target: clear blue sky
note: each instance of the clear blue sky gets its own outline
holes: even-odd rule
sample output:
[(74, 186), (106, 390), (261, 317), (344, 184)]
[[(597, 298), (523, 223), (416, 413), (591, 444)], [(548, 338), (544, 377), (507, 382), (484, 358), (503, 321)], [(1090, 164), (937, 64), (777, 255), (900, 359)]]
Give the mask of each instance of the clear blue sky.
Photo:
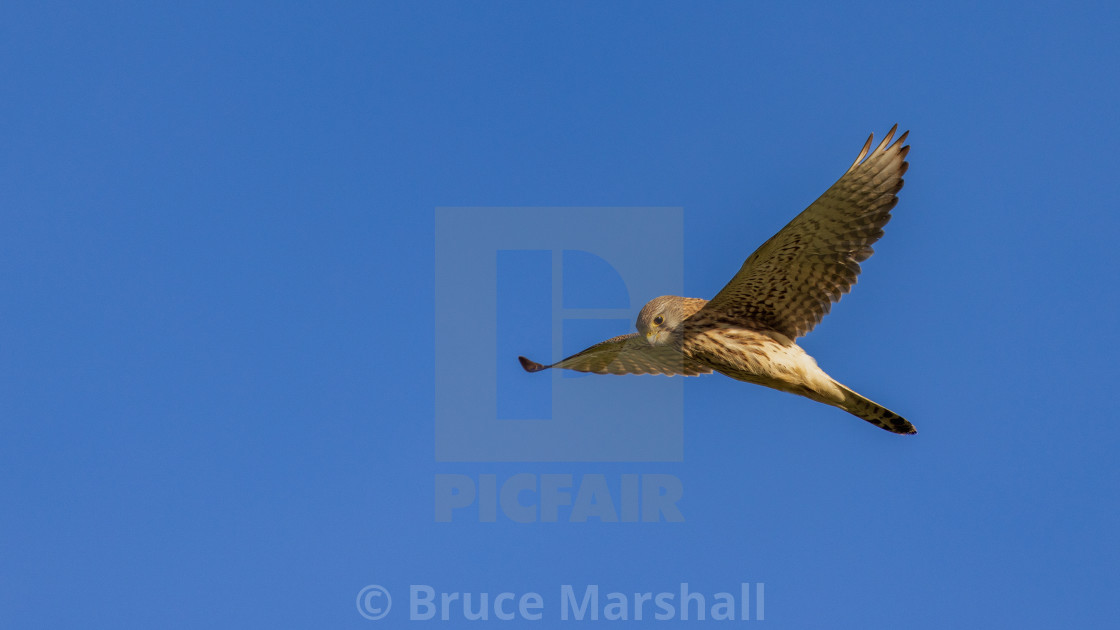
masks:
[[(1120, 613), (1116, 383), (1118, 82), (1117, 10), (1106, 3), (450, 3), (213, 3), (166, 6), (138, 3), (8, 3), (0, 12), (0, 625), (6, 628), (405, 627), (409, 584), (450, 592), (540, 592), (547, 602), (542, 627), (556, 627), (559, 585), (599, 584), (601, 592), (735, 591), (740, 583), (765, 583), (765, 628), (1111, 627)], [(714, 375), (684, 382), (681, 462), (447, 462), (436, 458), (436, 333), (493, 335), (495, 321), (436, 316), (436, 207), (671, 207), (682, 212), (683, 294), (710, 298), (751, 251), (839, 177), (868, 135), (896, 123), (911, 131), (910, 170), (893, 220), (855, 288), (802, 344), (833, 376), (912, 419), (921, 433), (909, 439), (888, 434), (832, 408)], [(681, 481), (683, 523), (566, 522), (484, 522), (464, 511), (447, 524), (433, 514), (436, 475), (518, 475), (602, 476), (617, 494), (624, 475), (664, 474)], [(540, 384), (503, 354), (496, 362), (461, 356), (461, 369), (519, 391), (540, 393)], [(356, 609), (356, 596), (368, 584), (382, 585), (395, 597), (389, 619), (367, 622)], [(609, 325), (573, 329), (565, 349), (597, 341)], [(507, 334), (536, 339), (540, 325), (507, 317)], [(548, 339), (521, 351), (547, 360)]]

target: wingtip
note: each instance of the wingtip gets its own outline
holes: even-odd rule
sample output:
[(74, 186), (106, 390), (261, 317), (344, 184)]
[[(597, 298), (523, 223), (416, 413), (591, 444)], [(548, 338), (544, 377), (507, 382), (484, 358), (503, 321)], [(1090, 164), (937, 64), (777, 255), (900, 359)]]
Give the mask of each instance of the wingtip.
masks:
[(885, 148), (889, 146), (892, 139), (897, 131), (898, 126), (896, 122), (884, 137), (880, 144), (876, 148), (874, 152), (877, 153), (881, 151)]
[(849, 172), (857, 167), (863, 160), (867, 156), (875, 136), (872, 132), (869, 136), (858, 156), (848, 170)]
[(896, 140), (894, 137), (898, 128), (897, 122), (890, 129), (879, 144), (872, 151), (871, 149), (874, 139), (874, 134), (870, 134), (863, 148), (851, 166), (849, 167), (848, 172), (852, 171), (862, 163), (870, 154), (874, 154), (900, 146), (904, 156), (910, 147), (902, 146), (907, 138), (910, 130), (905, 131)]
[(519, 356), (518, 359), (524, 370), (531, 373), (541, 371), (548, 367), (533, 361), (523, 356)]

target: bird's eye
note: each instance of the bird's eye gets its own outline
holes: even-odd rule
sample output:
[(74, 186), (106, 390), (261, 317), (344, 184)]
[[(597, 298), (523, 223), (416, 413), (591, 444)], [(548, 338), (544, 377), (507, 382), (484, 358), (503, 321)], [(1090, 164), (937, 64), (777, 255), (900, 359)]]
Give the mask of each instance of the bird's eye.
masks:
[(653, 319), (653, 323), (656, 325), (660, 325), (663, 324), (664, 320), (662, 316), (658, 316)]

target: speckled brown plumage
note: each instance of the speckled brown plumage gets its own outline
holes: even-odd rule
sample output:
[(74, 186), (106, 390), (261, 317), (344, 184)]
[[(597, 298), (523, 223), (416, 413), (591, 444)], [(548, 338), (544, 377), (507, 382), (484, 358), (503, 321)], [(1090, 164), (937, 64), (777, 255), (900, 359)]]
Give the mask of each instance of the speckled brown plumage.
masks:
[(909, 132), (904, 133), (892, 144), (888, 145), (895, 131), (893, 127), (883, 142), (865, 159), (872, 142), (870, 137), (859, 157), (846, 174), (804, 211), (755, 251), (732, 279), (703, 309), (754, 326), (762, 326), (795, 339), (808, 333), (855, 282), (862, 262), (873, 254), (872, 245), (881, 237), (895, 205), (908, 164), (904, 161), (910, 147), (903, 144)]
[(612, 338), (546, 367), (520, 356), (521, 365), (530, 373), (553, 367), (603, 374), (679, 374), (690, 376), (717, 371), (736, 379), (804, 396), (845, 410), (877, 426), (896, 433), (916, 433), (914, 427), (902, 417), (833, 380), (793, 341), (811, 331), (856, 281), (861, 263), (873, 253), (872, 246), (883, 234), (907, 168), (906, 132), (891, 144), (897, 125), (873, 151), (870, 137), (851, 168), (817, 200), (748, 257), (731, 281), (710, 301), (666, 295), (653, 300), (643, 308), (636, 323), (639, 333)]

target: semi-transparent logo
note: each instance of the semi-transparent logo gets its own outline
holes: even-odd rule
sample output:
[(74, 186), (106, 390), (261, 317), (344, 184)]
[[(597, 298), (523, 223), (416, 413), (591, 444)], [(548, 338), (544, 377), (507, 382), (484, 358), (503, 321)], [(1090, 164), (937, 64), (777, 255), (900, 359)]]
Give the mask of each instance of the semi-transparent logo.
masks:
[(683, 377), (591, 375), (561, 370), (526, 373), (518, 363), (519, 354), (547, 365), (605, 339), (634, 331), (634, 319), (645, 302), (659, 295), (683, 293), (683, 214), (681, 208), (458, 208), (437, 208), (435, 220), (435, 459), (446, 462), (667, 462), (682, 461)]

